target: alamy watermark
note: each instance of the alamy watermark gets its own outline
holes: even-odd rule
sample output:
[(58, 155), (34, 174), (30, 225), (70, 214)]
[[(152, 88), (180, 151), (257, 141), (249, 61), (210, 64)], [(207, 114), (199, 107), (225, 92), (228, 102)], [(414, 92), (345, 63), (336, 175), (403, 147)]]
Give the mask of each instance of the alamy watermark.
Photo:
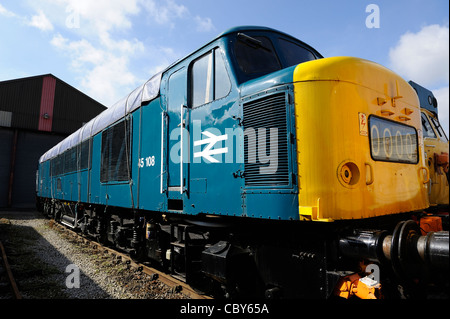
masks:
[(374, 264), (370, 264), (366, 266), (366, 268), (365, 272), (369, 274), (367, 277), (378, 283), (380, 283), (380, 269), (378, 265)]
[(65, 272), (70, 274), (66, 277), (66, 282), (65, 280), (66, 287), (70, 289), (75, 288), (80, 288), (80, 270), (78, 266), (74, 264), (70, 264), (66, 267)]
[[(240, 127), (232, 128), (225, 128), (223, 133), (217, 128), (211, 127), (202, 131), (200, 120), (194, 120), (191, 130), (176, 128), (170, 132), (169, 137), (170, 141), (175, 141), (170, 148), (169, 153), (170, 161), (175, 164), (184, 163), (201, 163), (202, 159), (206, 163), (244, 163), (244, 159), (247, 163), (257, 163), (261, 165), (259, 168), (260, 174), (275, 174), (278, 168), (279, 148), (279, 139), (287, 140), (287, 136), (279, 136), (278, 128), (274, 127), (268, 128), (255, 128), (249, 127), (244, 130)], [(138, 165), (141, 168), (155, 165), (155, 155), (140, 158)], [(244, 157), (244, 143), (246, 150), (246, 160)], [(193, 145), (191, 145), (191, 138), (192, 137)]]
[(366, 13), (370, 13), (366, 18), (365, 23), (366, 27), (370, 29), (373, 28), (380, 28), (380, 9), (378, 5), (374, 4), (370, 4), (366, 6)]
[(76, 9), (69, 5), (68, 7), (67, 5), (65, 12), (68, 13), (68, 14), (65, 21), (66, 27), (70, 29), (79, 29), (80, 27), (80, 14)]

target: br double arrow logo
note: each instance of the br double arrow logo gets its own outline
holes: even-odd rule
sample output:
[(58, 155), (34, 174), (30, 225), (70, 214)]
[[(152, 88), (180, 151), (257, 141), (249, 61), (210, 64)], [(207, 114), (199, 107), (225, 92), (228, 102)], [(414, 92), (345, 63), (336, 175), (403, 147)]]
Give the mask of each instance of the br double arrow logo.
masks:
[(208, 144), (201, 152), (194, 152), (194, 158), (198, 157), (202, 157), (212, 163), (218, 163), (219, 161), (211, 156), (213, 155), (222, 154), (228, 152), (228, 147), (212, 149), (217, 142), (227, 140), (228, 136), (227, 134), (216, 136), (215, 134), (205, 131), (201, 133), (209, 138), (199, 140), (194, 142), (194, 146), (198, 146)]

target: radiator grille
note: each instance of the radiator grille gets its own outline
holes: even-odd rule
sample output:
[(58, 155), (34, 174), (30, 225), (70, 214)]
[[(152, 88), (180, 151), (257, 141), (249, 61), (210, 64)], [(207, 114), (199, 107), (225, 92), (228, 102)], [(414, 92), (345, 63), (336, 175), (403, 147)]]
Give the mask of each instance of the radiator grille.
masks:
[[(244, 143), (244, 148), (245, 182), (246, 186), (280, 186), (289, 184), (288, 149), (286, 109), (286, 93), (282, 92), (244, 103), (243, 107)], [(273, 143), (275, 137), (275, 131), (277, 134), (277, 144)], [(265, 133), (265, 144), (259, 145), (260, 141), (264, 141), (264, 135)]]

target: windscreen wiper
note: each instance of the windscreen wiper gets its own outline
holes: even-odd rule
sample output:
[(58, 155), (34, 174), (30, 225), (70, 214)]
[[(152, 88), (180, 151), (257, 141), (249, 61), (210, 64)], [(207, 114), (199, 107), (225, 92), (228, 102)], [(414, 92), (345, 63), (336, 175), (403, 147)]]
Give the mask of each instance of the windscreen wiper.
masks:
[(254, 48), (261, 48), (271, 52), (272, 50), (264, 45), (262, 41), (259, 40), (249, 36), (243, 33), (238, 33), (237, 36), (239, 40), (250, 46)]

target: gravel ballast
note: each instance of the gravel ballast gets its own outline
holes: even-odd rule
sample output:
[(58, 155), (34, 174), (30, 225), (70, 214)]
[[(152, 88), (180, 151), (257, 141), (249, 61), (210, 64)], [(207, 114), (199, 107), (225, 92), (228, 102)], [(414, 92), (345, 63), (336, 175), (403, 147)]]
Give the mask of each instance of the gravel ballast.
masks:
[[(119, 258), (93, 248), (82, 241), (78, 241), (53, 227), (52, 222), (36, 211), (0, 211), (0, 239), (5, 247), (11, 267), (23, 298), (28, 299), (181, 299), (186, 297), (138, 270), (131, 267)], [(12, 298), (8, 294), (0, 294), (0, 299)]]

